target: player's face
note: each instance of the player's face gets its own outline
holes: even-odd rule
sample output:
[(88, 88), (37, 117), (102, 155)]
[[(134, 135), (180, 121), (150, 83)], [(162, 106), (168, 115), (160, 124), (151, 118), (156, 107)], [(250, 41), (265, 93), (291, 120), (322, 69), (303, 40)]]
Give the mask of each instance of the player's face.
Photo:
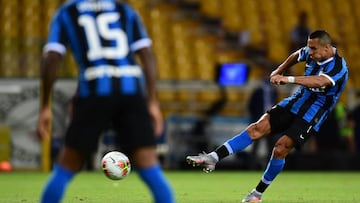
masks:
[(323, 45), (319, 43), (319, 39), (317, 38), (313, 39), (308, 39), (307, 46), (309, 47), (310, 51), (309, 53), (312, 60), (319, 62), (327, 59), (328, 53), (328, 49), (329, 49), (328, 45)]

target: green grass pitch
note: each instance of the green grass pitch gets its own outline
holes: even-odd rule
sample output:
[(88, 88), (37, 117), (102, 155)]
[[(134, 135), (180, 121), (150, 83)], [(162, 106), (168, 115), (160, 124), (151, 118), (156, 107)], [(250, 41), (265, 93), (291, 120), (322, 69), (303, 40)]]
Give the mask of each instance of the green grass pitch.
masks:
[[(321, 203), (337, 202), (346, 203), (351, 203), (360, 202), (360, 172), (305, 172), (283, 171), (268, 189), (263, 197), (263, 202), (268, 203), (292, 203), (299, 202), (308, 203), (312, 202)], [(178, 203), (232, 203), (241, 202), (242, 197), (257, 184), (262, 174), (262, 171), (215, 171), (207, 175), (201, 171), (190, 171), (166, 171), (165, 175), (171, 183), (176, 195), (176, 199)], [(149, 191), (134, 172), (124, 180), (114, 181), (108, 179), (99, 171), (94, 172), (84, 172), (75, 177), (74, 181), (70, 184), (63, 203), (148, 203), (152, 202)], [(34, 203), (39, 202), (39, 196), (45, 182), (49, 176), (49, 173), (31, 172), (14, 172), (10, 173), (0, 173), (0, 203)]]

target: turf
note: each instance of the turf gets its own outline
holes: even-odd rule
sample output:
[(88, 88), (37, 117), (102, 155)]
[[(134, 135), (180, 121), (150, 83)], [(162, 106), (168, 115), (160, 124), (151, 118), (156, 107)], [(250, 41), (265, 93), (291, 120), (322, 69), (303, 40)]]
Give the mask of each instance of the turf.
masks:
[[(360, 173), (356, 172), (303, 172), (283, 171), (268, 189), (263, 198), (263, 202), (268, 203), (289, 203), (302, 202), (307, 203), (314, 202), (321, 203), (337, 202), (348, 203), (360, 202)], [(216, 171), (210, 174), (206, 174), (200, 171), (167, 171), (166, 174), (176, 193), (177, 203), (224, 203), (241, 202), (242, 197), (257, 184), (263, 172), (235, 171)], [(109, 180), (100, 172), (84, 172), (77, 176), (69, 186), (64, 202), (69, 203), (141, 203), (152, 202), (149, 191), (134, 173), (125, 179), (120, 181), (113, 181)], [(0, 173), (0, 203), (26, 203), (39, 202), (39, 198), (43, 185), (49, 176), (49, 173), (31, 172), (14, 172), (10, 173)]]

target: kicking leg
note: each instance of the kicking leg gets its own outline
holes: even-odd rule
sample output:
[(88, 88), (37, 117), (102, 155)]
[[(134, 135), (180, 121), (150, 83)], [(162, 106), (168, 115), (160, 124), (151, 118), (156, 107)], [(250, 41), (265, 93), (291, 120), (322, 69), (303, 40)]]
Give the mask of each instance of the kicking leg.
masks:
[(258, 139), (270, 133), (270, 116), (266, 113), (255, 123), (251, 124), (243, 131), (232, 138), (228, 140), (222, 145), (217, 148), (212, 152), (208, 154), (204, 153), (197, 156), (187, 156), (186, 159), (188, 163), (194, 166), (201, 166), (205, 172), (210, 172), (214, 170), (217, 162), (230, 155), (239, 152), (243, 150), (251, 144), (252, 144), (254, 140)]

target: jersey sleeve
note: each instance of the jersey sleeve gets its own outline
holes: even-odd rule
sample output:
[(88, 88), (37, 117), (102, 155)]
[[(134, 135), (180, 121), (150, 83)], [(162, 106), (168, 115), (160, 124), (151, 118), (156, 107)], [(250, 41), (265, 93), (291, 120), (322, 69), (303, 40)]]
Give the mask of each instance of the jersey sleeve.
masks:
[(304, 47), (298, 50), (299, 54), (297, 61), (300, 62), (306, 61), (309, 57), (309, 49), (308, 47)]
[(53, 51), (57, 52), (63, 56), (66, 52), (66, 42), (64, 30), (65, 28), (61, 20), (61, 10), (58, 10), (56, 14), (54, 16), (51, 22), (50, 28), (49, 30), (48, 39), (43, 51), (45, 52), (49, 51)]
[(329, 64), (324, 70), (324, 71), (319, 74), (325, 76), (331, 80), (333, 86), (335, 85), (338, 80), (342, 80), (347, 73), (348, 68), (347, 67), (346, 61), (342, 58), (335, 55), (334, 60), (334, 62)]
[(131, 43), (130, 41), (130, 50), (134, 52), (140, 49), (151, 46), (152, 42), (148, 35), (148, 34), (140, 16), (132, 9), (129, 6), (128, 9), (130, 11), (130, 15), (131, 31), (133, 35), (132, 37), (133, 39)]

